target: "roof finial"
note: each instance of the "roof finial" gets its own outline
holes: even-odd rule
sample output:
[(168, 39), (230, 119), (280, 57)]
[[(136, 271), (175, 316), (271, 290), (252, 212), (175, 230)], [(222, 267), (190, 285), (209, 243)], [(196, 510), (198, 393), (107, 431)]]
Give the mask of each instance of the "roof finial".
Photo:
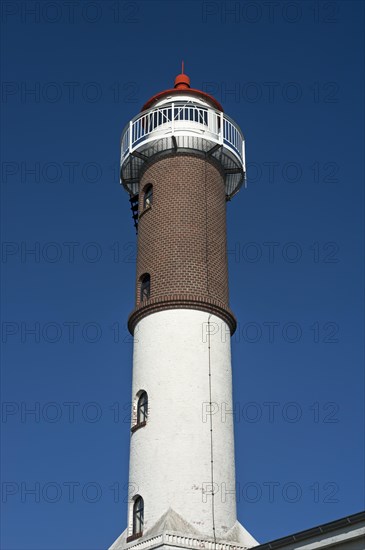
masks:
[(175, 88), (181, 89), (185, 89), (190, 88), (190, 78), (185, 74), (184, 73), (184, 62), (182, 59), (181, 73), (175, 78), (174, 87)]

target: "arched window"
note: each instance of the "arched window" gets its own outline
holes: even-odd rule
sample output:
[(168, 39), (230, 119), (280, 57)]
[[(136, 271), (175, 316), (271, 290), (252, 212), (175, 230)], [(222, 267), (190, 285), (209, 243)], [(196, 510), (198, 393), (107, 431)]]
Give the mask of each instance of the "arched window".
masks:
[(145, 189), (144, 192), (143, 205), (143, 209), (145, 209), (153, 204), (153, 188), (152, 184), (148, 184)]
[(142, 423), (147, 421), (148, 411), (148, 399), (147, 392), (143, 391), (140, 395), (138, 399), (137, 406), (137, 426), (141, 424)]
[(141, 280), (140, 293), (140, 301), (142, 302), (149, 299), (150, 297), (150, 276), (147, 272), (141, 276), (140, 282)]
[(134, 501), (133, 508), (133, 535), (135, 535), (142, 534), (143, 530), (144, 516), (144, 503), (143, 498), (139, 495), (137, 495)]

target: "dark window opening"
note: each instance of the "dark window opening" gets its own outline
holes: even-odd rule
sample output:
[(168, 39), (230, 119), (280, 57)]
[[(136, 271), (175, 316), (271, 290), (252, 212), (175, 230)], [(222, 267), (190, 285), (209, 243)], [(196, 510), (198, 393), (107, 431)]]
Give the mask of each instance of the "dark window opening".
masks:
[(137, 425), (144, 423), (147, 421), (148, 411), (148, 398), (147, 394), (144, 390), (140, 395), (138, 399), (137, 406)]
[(146, 188), (144, 193), (144, 197), (143, 206), (144, 209), (152, 205), (153, 199), (153, 187), (150, 183)]
[(142, 497), (141, 496), (137, 496), (134, 502), (133, 509), (133, 535), (142, 534), (143, 530), (144, 516), (144, 502)]
[(146, 273), (141, 278), (140, 297), (140, 301), (142, 302), (148, 300), (150, 297), (150, 275)]

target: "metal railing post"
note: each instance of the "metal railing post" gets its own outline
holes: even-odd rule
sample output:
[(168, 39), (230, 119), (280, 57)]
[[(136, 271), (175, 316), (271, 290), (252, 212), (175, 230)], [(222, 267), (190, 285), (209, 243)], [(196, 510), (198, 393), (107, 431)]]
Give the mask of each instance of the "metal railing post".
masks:
[(220, 115), (220, 128), (219, 143), (222, 144), (223, 144), (224, 140), (224, 119), (223, 112), (221, 112)]
[(129, 126), (129, 150), (131, 153), (132, 149), (132, 121), (130, 121)]

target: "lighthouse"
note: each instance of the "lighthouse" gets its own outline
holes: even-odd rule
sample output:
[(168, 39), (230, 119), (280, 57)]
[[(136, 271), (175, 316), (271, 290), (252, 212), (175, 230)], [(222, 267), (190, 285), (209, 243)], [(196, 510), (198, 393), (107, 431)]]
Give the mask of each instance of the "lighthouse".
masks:
[(145, 103), (140, 113), (127, 124), (121, 138), (121, 183), (129, 194), (134, 223), (138, 236), (135, 306), (128, 319), (129, 330), (134, 336), (128, 508), (125, 529), (110, 550), (162, 548), (204, 548), (214, 550), (238, 550), (258, 544), (237, 520), (236, 509), (234, 444), (230, 337), (236, 329), (236, 319), (229, 305), (228, 272), (226, 246), (226, 204), (245, 183), (245, 161), (244, 138), (238, 125), (225, 114), (219, 102), (210, 95), (192, 87), (183, 67), (172, 88), (158, 93)]

